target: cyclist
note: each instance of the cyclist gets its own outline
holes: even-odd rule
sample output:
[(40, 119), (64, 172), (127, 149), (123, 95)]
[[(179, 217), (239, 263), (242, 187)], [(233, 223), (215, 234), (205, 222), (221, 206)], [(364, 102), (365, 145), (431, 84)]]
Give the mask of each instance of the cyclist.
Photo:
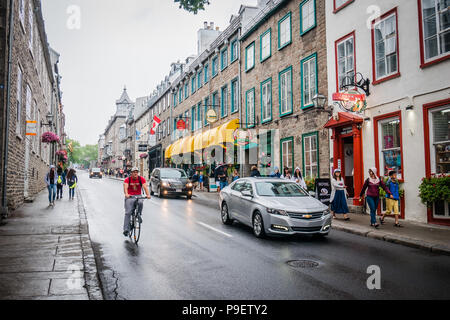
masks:
[(130, 222), (131, 216), (137, 205), (139, 217), (141, 215), (143, 207), (143, 200), (139, 200), (134, 197), (142, 195), (142, 189), (144, 189), (147, 197), (147, 199), (151, 199), (148, 187), (146, 181), (143, 177), (139, 176), (139, 171), (135, 166), (132, 170), (131, 176), (125, 179), (124, 183), (125, 205), (125, 209), (124, 230), (123, 234), (127, 237), (129, 236), (130, 228)]

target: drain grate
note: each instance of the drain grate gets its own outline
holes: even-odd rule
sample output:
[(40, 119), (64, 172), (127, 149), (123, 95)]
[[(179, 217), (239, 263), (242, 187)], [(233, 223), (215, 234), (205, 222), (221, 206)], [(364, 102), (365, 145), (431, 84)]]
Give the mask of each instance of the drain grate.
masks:
[(315, 268), (319, 266), (319, 263), (309, 260), (293, 260), (287, 262), (288, 265), (295, 268)]

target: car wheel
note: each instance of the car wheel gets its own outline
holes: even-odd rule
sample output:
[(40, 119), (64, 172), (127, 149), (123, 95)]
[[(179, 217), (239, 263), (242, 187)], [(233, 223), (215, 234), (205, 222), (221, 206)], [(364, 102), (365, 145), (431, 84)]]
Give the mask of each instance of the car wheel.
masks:
[(151, 185), (150, 187), (150, 195), (153, 196), (154, 194), (152, 187)]
[(224, 202), (222, 206), (221, 213), (221, 219), (223, 224), (227, 225), (231, 225), (233, 222), (234, 221), (229, 218), (228, 208), (227, 204)]
[(160, 186), (158, 186), (158, 198), (163, 198), (163, 194), (162, 194)]
[(253, 229), (254, 235), (258, 238), (264, 238), (265, 236), (265, 232), (263, 219), (260, 213), (258, 212), (256, 212), (253, 217)]
[(192, 195), (187, 195), (187, 199), (190, 200), (192, 199)]

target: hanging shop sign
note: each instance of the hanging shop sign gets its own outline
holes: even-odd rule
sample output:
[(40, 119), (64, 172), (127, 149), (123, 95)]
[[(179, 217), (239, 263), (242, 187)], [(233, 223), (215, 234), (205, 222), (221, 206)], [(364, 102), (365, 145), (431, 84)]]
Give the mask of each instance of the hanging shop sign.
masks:
[(332, 97), (335, 102), (339, 107), (345, 111), (357, 113), (361, 113), (367, 108), (366, 95), (361, 93), (357, 91), (350, 91), (344, 92), (334, 93)]
[(37, 134), (37, 121), (26, 121), (26, 135), (29, 136), (36, 136)]
[(138, 147), (138, 151), (141, 152), (146, 152), (148, 149), (148, 145), (146, 144), (140, 144)]
[(244, 146), (242, 147), (248, 146), (253, 139), (253, 135), (251, 130), (244, 130), (236, 129), (233, 134), (234, 139), (237, 145), (238, 144), (240, 146)]
[(176, 126), (177, 126), (177, 130), (181, 131), (186, 130), (186, 122), (184, 120), (180, 119), (179, 121), (178, 119)]
[(206, 116), (207, 122), (211, 124), (217, 122), (218, 120), (218, 116), (215, 110), (214, 109), (210, 109), (207, 113)]

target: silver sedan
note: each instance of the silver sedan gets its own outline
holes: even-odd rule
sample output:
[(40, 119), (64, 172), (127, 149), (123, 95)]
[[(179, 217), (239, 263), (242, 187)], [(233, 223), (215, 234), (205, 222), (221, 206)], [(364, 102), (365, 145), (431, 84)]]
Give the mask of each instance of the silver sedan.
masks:
[(332, 222), (332, 217), (328, 207), (308, 194), (305, 190), (295, 183), (287, 180), (272, 178), (244, 178), (236, 181), (221, 191), (219, 197), (221, 212), (221, 219), (224, 224), (230, 225), (236, 220), (253, 228), (255, 236), (261, 238), (267, 235), (283, 235), (306, 234), (325, 236), (329, 234)]

